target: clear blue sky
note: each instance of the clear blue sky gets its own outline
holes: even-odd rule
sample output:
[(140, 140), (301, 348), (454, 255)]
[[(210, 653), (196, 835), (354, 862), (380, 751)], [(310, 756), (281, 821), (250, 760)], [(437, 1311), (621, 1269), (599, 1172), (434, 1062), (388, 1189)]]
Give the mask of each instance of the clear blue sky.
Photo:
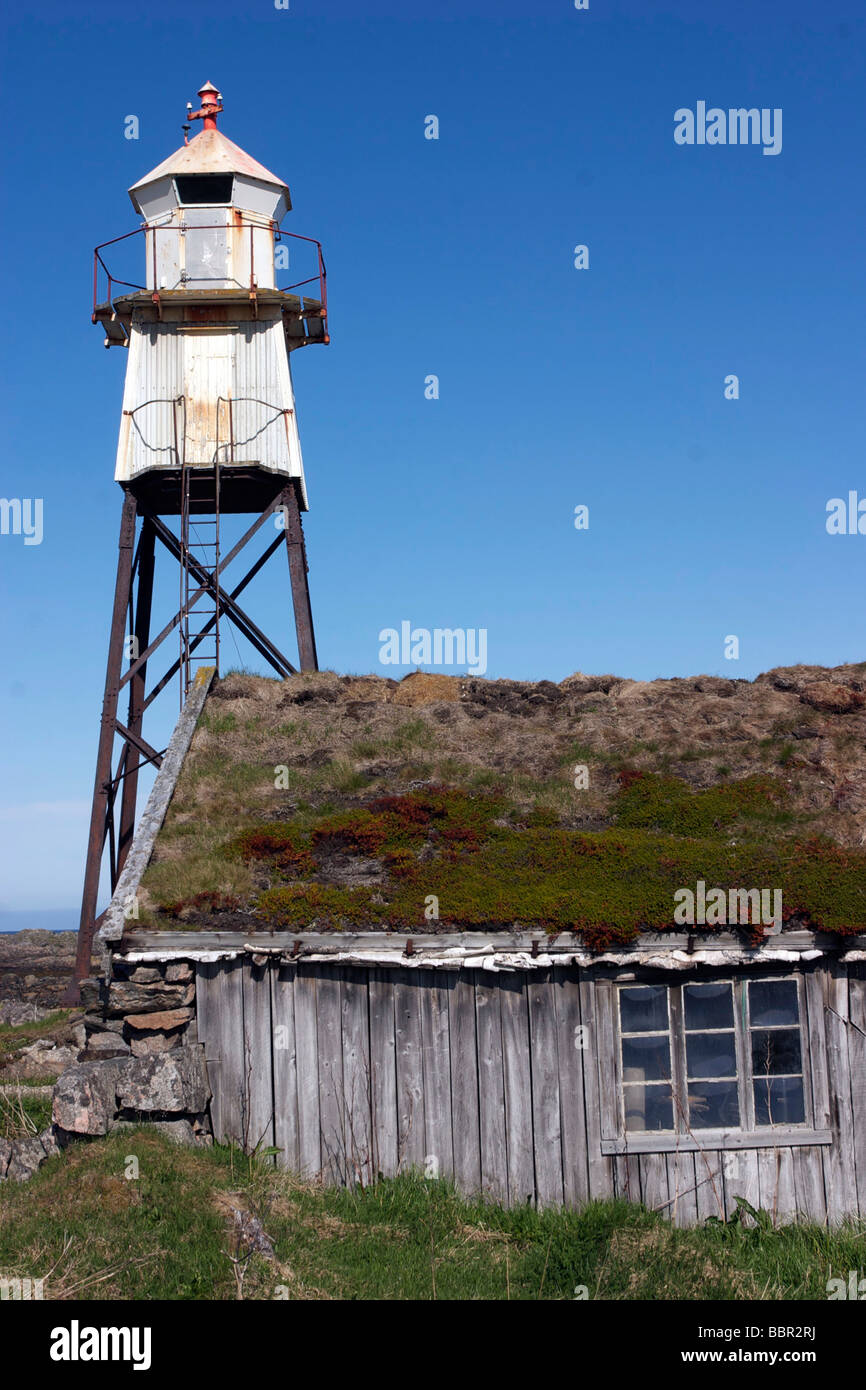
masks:
[[(180, 144), (184, 106), (207, 77), (224, 92), (223, 131), (291, 184), (289, 229), (321, 238), (328, 261), (332, 344), (296, 353), (293, 364), (311, 508), (306, 524), (320, 662), (341, 671), (380, 671), (378, 631), (409, 618), (415, 626), (487, 628), (490, 676), (560, 679), (575, 669), (644, 678), (711, 672), (750, 677), (776, 664), (863, 659), (865, 536), (827, 536), (826, 501), (866, 487), (863, 459), (864, 293), (864, 9), (855, 3), (592, 0), (584, 13), (567, 0), (369, 4), (292, 0), (288, 11), (269, 3), (74, 7), (49, 1), (5, 20), (0, 115), (4, 132), (4, 444), (0, 496), (44, 498), (43, 544), (0, 535), (2, 702), (0, 909), (73, 908), (79, 897), (122, 497), (112, 475), (125, 360), (89, 321), (92, 246), (137, 225), (125, 189)], [(673, 112), (697, 104), (783, 109), (783, 150), (676, 145)], [(278, 556), (248, 592), (249, 608), (278, 641), (290, 626), (284, 563)], [(148, 737), (164, 745), (177, 707), (173, 693)], [(575, 244), (589, 245), (590, 269), (573, 268)], [(740, 661), (724, 660), (726, 635), (740, 637)], [(589, 531), (573, 528), (575, 505), (590, 507)], [(164, 584), (158, 618), (177, 594), (174, 574)], [(426, 115), (439, 116), (440, 140), (424, 140)], [(723, 398), (728, 373), (740, 377), (740, 400)], [(440, 377), (440, 400), (424, 399), (426, 375)], [(140, 139), (124, 139), (124, 117), (138, 115)], [(226, 639), (228, 660), (258, 661)]]

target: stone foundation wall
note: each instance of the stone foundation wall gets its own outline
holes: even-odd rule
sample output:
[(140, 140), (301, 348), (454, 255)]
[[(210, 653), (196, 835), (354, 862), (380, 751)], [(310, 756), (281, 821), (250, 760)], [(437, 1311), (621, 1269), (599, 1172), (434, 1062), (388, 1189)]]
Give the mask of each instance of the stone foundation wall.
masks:
[(54, 1086), (52, 1124), (39, 1136), (0, 1142), (0, 1179), (27, 1180), (45, 1160), (76, 1139), (100, 1136), (147, 1121), (178, 1143), (198, 1145), (213, 1143), (208, 1109), (211, 1096), (202, 1045), (198, 1042), (195, 1015), (195, 973), (189, 962), (175, 961), (144, 966), (128, 965), (120, 958), (113, 958), (108, 979), (85, 979), (80, 989), (86, 1042), (75, 1063), (65, 1070)]

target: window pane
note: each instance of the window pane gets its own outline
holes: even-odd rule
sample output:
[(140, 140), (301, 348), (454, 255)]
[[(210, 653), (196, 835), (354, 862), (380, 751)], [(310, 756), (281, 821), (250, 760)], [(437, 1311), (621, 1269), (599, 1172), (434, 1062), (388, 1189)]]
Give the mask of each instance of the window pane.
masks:
[(753, 1029), (751, 1034), (753, 1074), (755, 1078), (765, 1075), (797, 1073), (802, 1071), (799, 1029)]
[(673, 1129), (673, 1110), (670, 1086), (664, 1085), (646, 1086), (625, 1084), (624, 1088), (626, 1131), (653, 1131)]
[(670, 1050), (668, 1034), (654, 1036), (640, 1037), (624, 1037), (622, 1041), (623, 1076), (624, 1082), (635, 1082), (667, 1079), (671, 1076), (670, 1063)]
[(805, 1112), (802, 1077), (771, 1077), (766, 1079), (756, 1080), (754, 1084), (756, 1124), (763, 1125), (795, 1124), (805, 1122)]
[(789, 1024), (797, 1024), (799, 1020), (797, 984), (792, 980), (750, 982), (749, 989), (750, 1017), (752, 1026), (769, 1026)]
[(689, 1078), (724, 1077), (735, 1077), (737, 1073), (734, 1033), (690, 1033), (686, 1038), (687, 1069)]
[(683, 990), (685, 1005), (685, 1030), (703, 1029), (732, 1028), (734, 1023), (733, 1014), (732, 989), (730, 982), (685, 985)]
[(690, 1083), (688, 1089), (690, 1127), (697, 1128), (739, 1127), (740, 1122), (737, 1080)]
[(668, 1013), (667, 990), (666, 986), (647, 986), (621, 989), (619, 993), (621, 1025), (623, 1033), (660, 1031), (668, 1029)]

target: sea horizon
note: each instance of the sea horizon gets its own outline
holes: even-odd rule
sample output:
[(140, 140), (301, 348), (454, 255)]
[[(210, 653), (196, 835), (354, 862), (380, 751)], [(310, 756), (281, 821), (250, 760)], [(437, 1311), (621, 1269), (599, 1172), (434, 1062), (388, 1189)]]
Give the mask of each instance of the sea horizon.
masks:
[(0, 934), (29, 930), (72, 931), (78, 931), (80, 908), (70, 907), (50, 909), (0, 909)]

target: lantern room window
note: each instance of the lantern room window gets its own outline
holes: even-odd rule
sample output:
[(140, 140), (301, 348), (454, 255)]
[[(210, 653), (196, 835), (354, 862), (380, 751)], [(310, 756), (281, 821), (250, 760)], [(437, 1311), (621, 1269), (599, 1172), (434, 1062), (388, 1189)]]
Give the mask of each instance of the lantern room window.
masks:
[(196, 174), (194, 175), (177, 175), (174, 180), (178, 201), (182, 205), (227, 205), (231, 203), (233, 192), (233, 174)]

